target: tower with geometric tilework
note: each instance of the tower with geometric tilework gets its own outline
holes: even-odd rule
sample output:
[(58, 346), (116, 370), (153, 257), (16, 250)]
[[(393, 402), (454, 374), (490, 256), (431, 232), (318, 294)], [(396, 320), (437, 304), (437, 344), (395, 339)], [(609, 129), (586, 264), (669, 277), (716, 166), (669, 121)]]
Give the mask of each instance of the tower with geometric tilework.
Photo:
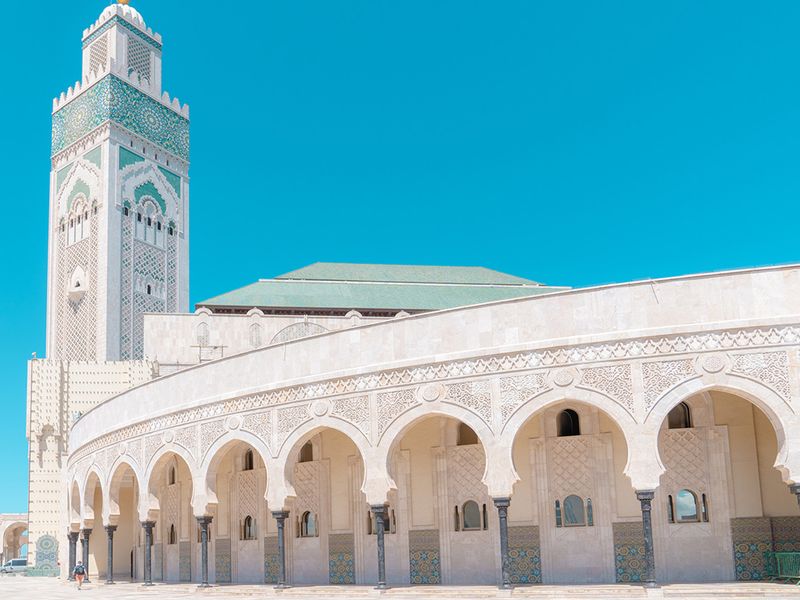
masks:
[(138, 11), (124, 3), (107, 7), (96, 22), (83, 32), (83, 78), (53, 102), (47, 329), (47, 357), (54, 359), (96, 361), (141, 359), (143, 354), (143, 314), (188, 311), (189, 108), (161, 90), (162, 37), (148, 28)]

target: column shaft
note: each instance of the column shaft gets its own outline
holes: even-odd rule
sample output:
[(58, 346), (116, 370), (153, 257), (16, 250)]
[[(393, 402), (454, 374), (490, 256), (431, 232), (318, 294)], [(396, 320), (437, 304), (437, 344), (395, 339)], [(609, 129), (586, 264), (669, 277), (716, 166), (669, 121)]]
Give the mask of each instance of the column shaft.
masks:
[(201, 582), (199, 587), (204, 588), (209, 587), (208, 576), (208, 554), (209, 526), (213, 518), (209, 516), (196, 517), (200, 527), (201, 539)]
[(645, 558), (645, 571), (644, 582), (647, 587), (656, 587), (655, 566), (655, 562), (653, 545), (652, 522), (652, 502), (655, 492), (652, 490), (637, 490), (636, 494), (641, 506), (644, 542)]
[(77, 544), (79, 533), (77, 532), (70, 532), (68, 535), (69, 561), (69, 569), (68, 580), (72, 581), (74, 580), (74, 576), (73, 572), (76, 565), (77, 557)]
[(92, 528), (84, 528), (82, 531), (82, 560), (86, 575), (85, 576), (85, 583), (90, 583), (89, 564), (90, 536), (92, 532)]
[(151, 560), (153, 537), (153, 529), (156, 523), (152, 521), (143, 521), (142, 526), (144, 530), (144, 579), (144, 585), (149, 586), (153, 585), (152, 580), (152, 567)]
[(509, 556), (508, 539), (508, 509), (510, 505), (510, 498), (493, 498), (493, 501), (498, 511), (501, 561), (501, 573), (502, 577), (499, 589), (511, 589)]
[(279, 575), (278, 581), (274, 588), (279, 589), (283, 589), (289, 587), (286, 581), (286, 561), (285, 538), (285, 521), (289, 515), (289, 511), (273, 511), (271, 515), (276, 519), (278, 532)]
[(105, 529), (107, 533), (107, 571), (106, 584), (114, 584), (113, 577), (113, 539), (117, 526), (113, 525), (107, 525)]
[(370, 508), (375, 517), (377, 542), (377, 556), (378, 578), (376, 589), (386, 589), (385, 558), (385, 525), (386, 505), (382, 504), (378, 505), (371, 505)]

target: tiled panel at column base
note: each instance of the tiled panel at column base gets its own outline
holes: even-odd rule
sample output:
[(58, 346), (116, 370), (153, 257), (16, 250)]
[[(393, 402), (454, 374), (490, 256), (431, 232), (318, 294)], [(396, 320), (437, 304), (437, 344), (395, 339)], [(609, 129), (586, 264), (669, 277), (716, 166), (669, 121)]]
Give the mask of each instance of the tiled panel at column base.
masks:
[(800, 517), (771, 517), (771, 523), (773, 551), (800, 552)]
[(428, 585), (441, 583), (441, 570), (439, 536), (438, 530), (411, 530), (409, 534), (409, 545), (410, 579), (411, 584), (419, 584)]
[(538, 526), (510, 526), (508, 530), (509, 538), (509, 558), (510, 578), (511, 582), (517, 584), (538, 583), (542, 582), (540, 540)]
[(355, 584), (354, 545), (354, 534), (350, 533), (342, 534), (329, 534), (329, 582), (332, 584)]
[(230, 539), (217, 539), (215, 542), (215, 577), (216, 583), (231, 583), (231, 543)]
[(278, 535), (264, 537), (264, 565), (265, 583), (272, 584), (277, 584), (279, 580), (280, 566), (278, 546)]
[(618, 583), (624, 583), (641, 582), (645, 575), (645, 561), (643, 527), (641, 522), (618, 522), (612, 524), (615, 561), (615, 578)]
[(767, 579), (767, 566), (765, 562), (764, 552), (772, 550), (772, 532), (770, 518), (766, 517), (731, 518), (731, 527), (735, 574), (736, 579), (746, 581)]

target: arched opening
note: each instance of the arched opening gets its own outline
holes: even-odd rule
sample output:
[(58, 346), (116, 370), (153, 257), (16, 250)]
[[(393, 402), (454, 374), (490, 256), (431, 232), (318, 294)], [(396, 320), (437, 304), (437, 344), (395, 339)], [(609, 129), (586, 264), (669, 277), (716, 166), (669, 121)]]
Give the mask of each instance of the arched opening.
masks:
[[(785, 548), (793, 527), (800, 526), (800, 509), (778, 470), (774, 468), (778, 449), (777, 435), (768, 417), (748, 399), (727, 391), (711, 390), (690, 396), (672, 406), (661, 424), (658, 442), (659, 455), (665, 469), (653, 503), (653, 532), (663, 558), (657, 561), (659, 580), (671, 582), (708, 582), (735, 579), (758, 580), (767, 578), (770, 566), (767, 552)], [(700, 553), (686, 552), (686, 547), (722, 548), (719, 552)]]
[[(113, 572), (115, 580), (142, 578), (141, 568), (143, 564), (143, 548), (140, 536), (141, 526), (138, 513), (139, 493), (139, 487), (137, 477), (131, 466), (123, 462), (116, 466), (112, 473), (109, 485), (110, 511), (112, 523), (117, 525), (117, 529), (114, 535), (114, 557)], [(103, 543), (102, 537), (105, 532), (97, 531), (95, 543)]]
[[(285, 472), (295, 491), (295, 495), (288, 506), (290, 515), (287, 524), (287, 543), (291, 548), (291, 567), (295, 584), (354, 584), (369, 581), (370, 555), (366, 549), (375, 540), (369, 538), (368, 526), (362, 516), (369, 507), (361, 487), (364, 482), (364, 463), (358, 447), (351, 437), (337, 429), (321, 427), (306, 433), (294, 441), (288, 451)], [(356, 581), (357, 573), (363, 568), (365, 581)], [(363, 551), (357, 552), (357, 544), (364, 544)], [(360, 556), (364, 557), (363, 564), (357, 564)]]
[(575, 410), (568, 408), (561, 411), (558, 416), (558, 436), (561, 437), (575, 436), (580, 435), (580, 423), (578, 414)]
[(307, 441), (302, 447), (299, 455), (298, 462), (304, 463), (307, 462), (311, 462), (314, 460), (314, 456), (313, 445), (311, 441)]
[(479, 444), (479, 439), (476, 432), (474, 430), (464, 423), (459, 423), (457, 445), (461, 446)]
[[(622, 429), (615, 419), (594, 405), (569, 399), (554, 402), (534, 413), (516, 430), (512, 450), (514, 467), (519, 478), (513, 489), (509, 511), (509, 539), (514, 540), (511, 566), (512, 582), (591, 584), (638, 581), (638, 577), (630, 578), (631, 565), (638, 566), (638, 553), (643, 551), (643, 542), (614, 554), (601, 552), (601, 548), (614, 548), (615, 538), (633, 539), (641, 513), (640, 506), (624, 470), (628, 460), (628, 444)], [(552, 557), (543, 568), (537, 557)], [(569, 560), (557, 560), (553, 557), (569, 556)], [(534, 560), (521, 560), (520, 557), (533, 556)]]
[[(490, 585), (496, 582), (495, 564), (496, 550), (494, 541), (497, 529), (497, 514), (483, 479), (486, 466), (486, 455), (477, 427), (450, 416), (429, 413), (408, 424), (394, 439), (389, 454), (389, 471), (398, 488), (389, 498), (390, 510), (398, 514), (396, 526), (399, 538), (408, 540), (411, 584), (429, 585), (442, 583), (457, 573), (459, 583), (467, 585)], [(409, 574), (402, 572), (401, 547), (389, 545), (397, 558), (388, 576), (399, 583)]]
[[(277, 529), (265, 499), (267, 480), (266, 467), (261, 453), (253, 446), (242, 440), (231, 440), (215, 451), (210, 460), (206, 476), (207, 485), (216, 498), (216, 514), (209, 530), (210, 556), (219, 551), (230, 557), (230, 561), (225, 561), (214, 569), (214, 580), (217, 584), (232, 583), (252, 584), (265, 582), (265, 557), (277, 543)], [(200, 539), (199, 528), (195, 527), (195, 541)]]
[(667, 420), (669, 429), (680, 429), (691, 428), (691, 412), (690, 408), (686, 402), (681, 402), (675, 406), (668, 414)]
[[(152, 549), (152, 576), (154, 581), (175, 582), (186, 582), (191, 581), (193, 530), (190, 524), (193, 519), (191, 503), (192, 495), (192, 472), (186, 460), (176, 452), (166, 452), (158, 458), (151, 470), (148, 485), (148, 494), (151, 499), (151, 512), (156, 523), (153, 530)], [(144, 535), (140, 532), (141, 544), (144, 544)]]
[(92, 534), (89, 537), (89, 561), (85, 566), (90, 577), (105, 578), (107, 569), (107, 547), (105, 543), (102, 518), (103, 510), (103, 499), (99, 476), (92, 470), (87, 477), (84, 492), (84, 526), (92, 530)]

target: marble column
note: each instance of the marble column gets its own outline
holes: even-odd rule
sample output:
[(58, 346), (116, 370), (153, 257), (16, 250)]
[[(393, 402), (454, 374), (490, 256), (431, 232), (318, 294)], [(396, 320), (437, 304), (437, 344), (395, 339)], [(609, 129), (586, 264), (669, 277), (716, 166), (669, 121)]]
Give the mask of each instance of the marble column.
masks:
[(370, 508), (375, 517), (377, 542), (377, 553), (378, 581), (375, 589), (382, 590), (387, 589), (385, 569), (385, 518), (387, 507), (383, 504), (371, 505)]
[(509, 552), (508, 545), (508, 510), (510, 503), (510, 498), (493, 498), (494, 504), (498, 511), (501, 560), (501, 570), (502, 578), (499, 589), (511, 589), (510, 574)]
[(106, 525), (105, 529), (107, 533), (107, 572), (106, 583), (107, 585), (114, 584), (113, 577), (113, 537), (117, 527), (116, 525)]
[(90, 583), (89, 568), (89, 552), (90, 536), (92, 532), (92, 528), (84, 528), (82, 531), (82, 536), (81, 540), (82, 546), (82, 560), (84, 568), (86, 573), (84, 583)]
[(652, 490), (637, 490), (636, 495), (641, 504), (645, 558), (645, 570), (643, 582), (646, 587), (656, 587), (654, 550), (653, 545), (652, 520), (652, 502), (655, 492)]
[(289, 587), (286, 581), (286, 560), (285, 537), (285, 521), (289, 515), (289, 511), (273, 511), (272, 516), (276, 519), (278, 532), (279, 575), (277, 584), (273, 587), (277, 589), (283, 589)]
[(201, 588), (205, 588), (209, 587), (208, 576), (208, 554), (209, 526), (212, 521), (212, 517), (210, 516), (195, 517), (200, 527), (201, 541), (201, 582), (199, 586)]
[(144, 586), (152, 586), (152, 550), (154, 521), (144, 521), (141, 523), (144, 530), (144, 564), (143, 569), (144, 573)]
[(79, 532), (69, 532), (68, 535), (69, 561), (69, 569), (68, 580), (73, 581), (74, 579), (74, 574), (73, 572), (76, 565), (77, 557), (77, 543), (79, 535)]

